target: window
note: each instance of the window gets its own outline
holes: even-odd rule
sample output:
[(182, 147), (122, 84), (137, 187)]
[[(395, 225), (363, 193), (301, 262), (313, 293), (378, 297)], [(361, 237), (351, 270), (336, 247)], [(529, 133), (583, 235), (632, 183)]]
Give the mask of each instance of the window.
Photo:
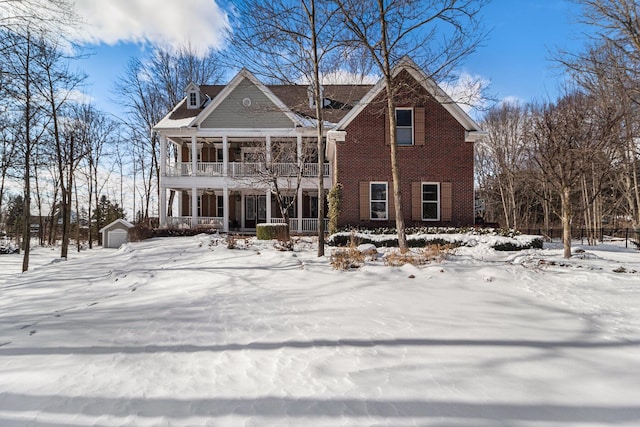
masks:
[(388, 216), (387, 211), (387, 182), (370, 182), (370, 219), (375, 220), (386, 220)]
[(195, 92), (190, 92), (189, 95), (189, 106), (190, 108), (194, 108), (198, 106), (197, 103), (197, 93)]
[(217, 216), (219, 217), (223, 217), (224, 215), (224, 197), (222, 196), (217, 196)]
[(422, 220), (432, 220), (436, 221), (440, 219), (440, 187), (439, 183), (422, 183)]
[(396, 137), (397, 145), (402, 146), (408, 146), (413, 145), (414, 141), (413, 140), (413, 108), (396, 108)]

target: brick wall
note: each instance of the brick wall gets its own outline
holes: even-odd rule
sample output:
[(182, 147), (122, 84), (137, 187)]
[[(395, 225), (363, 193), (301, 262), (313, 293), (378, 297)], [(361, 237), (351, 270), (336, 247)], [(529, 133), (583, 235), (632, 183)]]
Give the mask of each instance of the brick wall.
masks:
[[(424, 107), (425, 121), (425, 144), (421, 146), (398, 147), (398, 159), (400, 167), (403, 214), (407, 226), (473, 226), (474, 218), (473, 164), (474, 160), (473, 143), (465, 142), (465, 130), (448, 111), (422, 88), (413, 84), (405, 93), (397, 97), (397, 107)], [(339, 224), (366, 227), (395, 226), (395, 220), (381, 221), (360, 220), (359, 193), (359, 182), (364, 181), (388, 181), (389, 210), (391, 211), (393, 195), (389, 145), (385, 144), (385, 119), (384, 111), (386, 104), (383, 97), (379, 96), (362, 111), (346, 128), (346, 141), (338, 143), (336, 160), (337, 180), (344, 186), (343, 203)], [(452, 212), (451, 221), (413, 221), (411, 214), (411, 182), (452, 182)], [(403, 78), (409, 78), (407, 73)]]

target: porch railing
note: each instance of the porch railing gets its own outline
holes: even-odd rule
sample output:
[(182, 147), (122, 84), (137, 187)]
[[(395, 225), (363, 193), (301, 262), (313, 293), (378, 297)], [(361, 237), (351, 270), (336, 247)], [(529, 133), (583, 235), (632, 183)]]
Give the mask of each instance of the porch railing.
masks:
[[(291, 231), (314, 232), (318, 230), (318, 218), (301, 218), (302, 226), (300, 229), (298, 226), (298, 218), (290, 218), (289, 222), (289, 226)], [(284, 218), (272, 218), (270, 222), (275, 223), (284, 223)], [(324, 227), (327, 231), (328, 224), (328, 220), (326, 217), (324, 221)]]
[[(259, 176), (266, 173), (265, 167), (262, 163), (228, 162), (227, 176), (236, 177), (244, 177)], [(223, 162), (198, 162), (196, 165), (196, 176), (225, 176), (224, 166)], [(181, 162), (166, 167), (166, 176), (194, 176), (192, 172), (192, 164), (189, 162)], [(270, 166), (271, 172), (284, 177), (298, 175), (298, 165), (294, 163), (275, 163)], [(307, 163), (303, 165), (302, 174), (303, 177), (318, 177), (318, 163)], [(323, 164), (323, 172), (325, 177), (329, 177), (330, 168), (328, 164)]]
[[(305, 232), (315, 232), (318, 228), (318, 222), (317, 218), (302, 218), (301, 223), (302, 227), (298, 228), (299, 222), (299, 218), (290, 218), (289, 225), (291, 231), (294, 232), (298, 231)], [(209, 228), (219, 230), (223, 230), (224, 226), (224, 221), (222, 217), (197, 217), (197, 228)], [(192, 216), (179, 216), (177, 217), (167, 217), (167, 226), (174, 228), (192, 228)], [(282, 223), (284, 222), (283, 218), (272, 218), (269, 222), (276, 223)], [(325, 230), (327, 230), (328, 224), (328, 219), (325, 218)]]
[[(224, 223), (222, 217), (197, 217), (196, 221), (197, 223), (197, 227), (207, 228), (222, 229)], [(191, 228), (192, 224), (192, 216), (180, 216), (178, 217), (167, 217), (167, 224), (169, 227), (184, 228)]]

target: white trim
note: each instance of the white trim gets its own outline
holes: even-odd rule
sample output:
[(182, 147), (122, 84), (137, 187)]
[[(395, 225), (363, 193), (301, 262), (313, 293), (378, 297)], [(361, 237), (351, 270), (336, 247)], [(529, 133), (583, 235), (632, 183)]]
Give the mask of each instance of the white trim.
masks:
[[(441, 187), (440, 182), (421, 182), (420, 195), (421, 221), (440, 221), (441, 215)], [(426, 202), (423, 198), (424, 190), (424, 185), (436, 185), (437, 189), (437, 201), (427, 200)], [(435, 203), (437, 207), (437, 218), (425, 218), (424, 205), (426, 203)]]
[[(384, 181), (369, 181), (369, 219), (375, 221), (385, 221), (389, 219), (389, 195), (388, 188), (389, 190), (388, 182)], [(372, 214), (372, 210), (371, 206), (374, 201), (372, 198), (372, 193), (371, 189), (373, 184), (384, 184), (385, 188), (385, 193), (386, 199), (384, 200), (385, 206), (385, 218), (373, 218), (371, 214)], [(379, 199), (376, 199), (375, 202), (379, 203), (383, 200)]]

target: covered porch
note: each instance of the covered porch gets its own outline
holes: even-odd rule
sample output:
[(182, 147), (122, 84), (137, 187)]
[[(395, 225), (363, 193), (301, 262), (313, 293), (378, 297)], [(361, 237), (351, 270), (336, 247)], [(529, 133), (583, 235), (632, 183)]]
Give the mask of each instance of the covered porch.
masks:
[[(190, 189), (175, 189), (175, 215), (166, 216), (166, 226), (173, 228), (187, 228), (207, 230), (214, 230), (222, 232), (237, 232), (250, 233), (255, 232), (258, 223), (282, 223), (284, 220), (275, 198), (270, 191), (257, 191), (253, 189), (235, 189), (194, 188)], [(288, 211), (290, 232), (295, 233), (313, 233), (318, 231), (318, 206), (319, 200), (317, 191), (300, 189), (296, 198), (293, 193), (288, 195), (284, 198), (293, 203)], [(325, 218), (324, 229), (328, 228), (328, 219)], [(327, 213), (326, 197), (322, 197), (325, 207)]]

